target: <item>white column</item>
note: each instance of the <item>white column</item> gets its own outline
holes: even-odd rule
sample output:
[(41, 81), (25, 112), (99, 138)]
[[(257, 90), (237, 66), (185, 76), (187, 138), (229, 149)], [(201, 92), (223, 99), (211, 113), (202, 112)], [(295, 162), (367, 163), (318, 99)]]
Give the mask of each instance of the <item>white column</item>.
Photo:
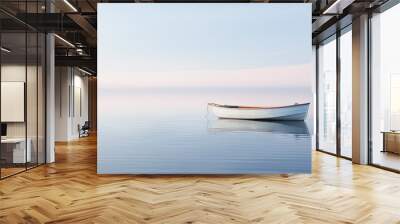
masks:
[(55, 70), (55, 114), (55, 141), (68, 141), (72, 139), (70, 134), (71, 130), (71, 103), (72, 97), (71, 99), (72, 75), (72, 68), (64, 66), (58, 66)]
[(46, 55), (47, 64), (46, 79), (46, 106), (47, 104), (46, 113), (46, 147), (47, 145), (46, 152), (46, 163), (51, 163), (55, 161), (55, 147), (54, 143), (55, 125), (55, 49), (54, 34), (47, 34), (46, 39), (47, 50)]
[(352, 103), (352, 159), (354, 163), (361, 164), (368, 164), (368, 15), (363, 15), (353, 20), (352, 29), (352, 61), (353, 65), (352, 69), (352, 94), (353, 96)]
[[(50, 33), (46, 35), (46, 163), (51, 163), (55, 162), (55, 146), (54, 142), (55, 130), (55, 43), (54, 34)], [(54, 6), (51, 1), (46, 1), (46, 12), (54, 12)]]

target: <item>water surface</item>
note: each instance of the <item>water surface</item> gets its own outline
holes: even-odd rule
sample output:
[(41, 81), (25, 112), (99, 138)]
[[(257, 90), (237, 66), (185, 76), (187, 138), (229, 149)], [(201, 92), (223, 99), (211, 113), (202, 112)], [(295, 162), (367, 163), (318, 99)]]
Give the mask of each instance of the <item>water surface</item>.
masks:
[(280, 173), (310, 173), (311, 167), (311, 114), (306, 122), (271, 122), (217, 119), (207, 108), (207, 102), (237, 105), (261, 105), (275, 106), (287, 104), (310, 102), (312, 97), (307, 91), (301, 90), (254, 89), (216, 88), (170, 88), (162, 89), (146, 88), (129, 90), (103, 90), (99, 92), (98, 173), (105, 174), (242, 174), (253, 173), (257, 174)]

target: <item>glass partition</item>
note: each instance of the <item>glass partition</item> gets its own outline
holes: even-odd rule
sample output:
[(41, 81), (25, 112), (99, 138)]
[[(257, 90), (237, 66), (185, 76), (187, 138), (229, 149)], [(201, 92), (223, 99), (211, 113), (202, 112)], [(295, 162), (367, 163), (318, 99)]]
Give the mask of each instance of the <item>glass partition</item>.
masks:
[(333, 36), (324, 43), (320, 44), (318, 50), (318, 120), (318, 149), (331, 153), (336, 153), (336, 83), (336, 75), (337, 77), (336, 68), (336, 36)]
[(373, 16), (371, 20), (372, 26), (371, 30), (372, 34), (372, 63), (371, 86), (371, 110), (370, 117), (371, 123), (370, 128), (372, 144), (370, 159), (373, 164), (384, 167), (396, 170), (400, 170), (400, 80), (400, 65), (398, 56), (400, 51), (400, 34), (398, 31), (398, 24), (400, 20), (400, 5), (397, 5), (384, 12)]
[(38, 102), (37, 103), (38, 94), (38, 90), (37, 86), (38, 82), (38, 47), (37, 49), (38, 41), (38, 36), (36, 32), (27, 32), (27, 74), (26, 79), (27, 96), (26, 100), (27, 126), (27, 150), (30, 151), (30, 161), (28, 161), (27, 166), (28, 168), (36, 166), (38, 162), (38, 143), (37, 139), (38, 129), (38, 106), (37, 108)]
[(351, 26), (343, 31), (340, 37), (340, 102), (340, 141), (341, 145), (340, 150), (341, 155), (348, 158), (352, 158), (352, 37)]
[(46, 92), (45, 88), (46, 88), (45, 80), (46, 51), (45, 53), (46, 48), (45, 47), (46, 43), (45, 34), (41, 33), (38, 33), (38, 53), (37, 76), (37, 104), (38, 102), (37, 109), (37, 126), (38, 130), (37, 137), (37, 145), (38, 149), (37, 152), (38, 154), (37, 161), (39, 165), (45, 163), (46, 155), (45, 146), (46, 148), (45, 141), (45, 113), (46, 115), (45, 108), (46, 104), (45, 103), (46, 95), (45, 97)]
[(2, 131), (1, 142), (1, 153), (2, 167), (1, 174), (3, 178), (25, 170), (26, 168), (26, 163), (31, 161), (31, 151), (27, 150), (26, 132), (27, 134), (25, 98), (26, 100), (26, 79), (27, 71), (26, 60), (27, 56), (26, 47), (26, 32), (16, 32), (14, 33), (1, 33), (1, 40), (2, 51), (1, 62), (1, 104), (0, 108), (1, 114), (1, 127)]
[[(37, 165), (45, 163), (45, 60), (46, 56), (45, 49), (46, 40), (44, 34), (26, 24), (0, 12), (0, 45), (1, 49), (0, 66), (0, 96), (1, 143), (0, 146), (0, 177), (1, 179), (37, 166)], [(43, 11), (43, 1), (19, 1), (16, 9), (19, 14), (25, 12), (34, 13)], [(13, 6), (14, 2), (9, 3), (1, 2), (0, 6)]]

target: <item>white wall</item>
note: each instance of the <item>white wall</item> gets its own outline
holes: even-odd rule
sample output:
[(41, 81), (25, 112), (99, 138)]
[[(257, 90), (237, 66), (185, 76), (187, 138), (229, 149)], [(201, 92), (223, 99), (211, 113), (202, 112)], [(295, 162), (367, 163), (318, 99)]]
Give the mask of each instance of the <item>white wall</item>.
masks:
[[(1, 70), (1, 81), (4, 82), (15, 81), (22, 82), (26, 82), (26, 74), (28, 74), (29, 85), (36, 85), (36, 81), (29, 77), (33, 74), (36, 76), (36, 67), (32, 66), (25, 67), (25, 65), (11, 64), (7, 65), (2, 65)], [(25, 122), (7, 122), (7, 133), (8, 137), (25, 137)], [(29, 99), (31, 97), (36, 98), (36, 89), (28, 88), (27, 96), (28, 96), (28, 102), (31, 102), (35, 100)], [(34, 121), (36, 124), (36, 113), (28, 113), (28, 122)], [(28, 112), (35, 110), (37, 106), (35, 102), (35, 104), (27, 105), (31, 107)], [(32, 127), (36, 130), (36, 125), (28, 124), (28, 129)], [(28, 137), (31, 132), (28, 130)], [(3, 111), (7, 108), (2, 108)], [(31, 92), (28, 90), (32, 90), (34, 92)]]
[[(19, 138), (27, 136), (31, 145), (30, 146), (32, 153), (32, 161), (36, 162), (36, 158), (39, 158), (39, 163), (44, 163), (45, 138), (44, 140), (45, 133), (44, 98), (45, 100), (44, 74), (42, 71), (42, 67), (30, 66), (29, 64), (26, 68), (25, 64), (3, 64), (1, 67), (1, 82), (24, 82), (26, 85), (26, 107), (18, 108), (20, 113), (27, 113), (26, 121), (18, 122), (5, 122), (7, 125), (7, 138)], [(4, 112), (11, 109), (4, 107), (0, 109)], [(17, 113), (17, 111), (7, 111), (13, 113)], [(8, 96), (2, 95), (3, 98)], [(37, 157), (37, 153), (40, 155)]]
[[(18, 81), (25, 82), (26, 68), (24, 63), (24, 65), (12, 64), (14, 65), (8, 64), (10, 65), (2, 65), (1, 68), (1, 81)], [(7, 137), (25, 137), (25, 122), (8, 122), (7, 125)], [(32, 67), (28, 67), (28, 71), (33, 68)], [(2, 110), (4, 109), (6, 108), (2, 108)], [(30, 74), (30, 72), (27, 73)]]
[(55, 72), (55, 141), (67, 141), (69, 137), (68, 135), (69, 131), (68, 116), (69, 118), (69, 96), (68, 96), (70, 81), (70, 71), (68, 67), (56, 67)]
[(72, 113), (71, 126), (72, 127), (71, 131), (71, 135), (75, 138), (79, 137), (78, 126), (79, 125), (83, 125), (85, 121), (88, 121), (88, 77), (84, 76), (86, 77), (81, 76), (80, 72), (77, 76), (75, 72), (74, 78), (74, 82), (73, 84), (75, 93), (75, 95), (71, 97), (76, 101), (70, 103), (75, 105), (71, 109)]
[(83, 125), (88, 119), (88, 77), (84, 76), (84, 74), (75, 68), (69, 67), (56, 67), (55, 97), (55, 121), (56, 125), (55, 129), (55, 141), (67, 141), (79, 138), (78, 125)]

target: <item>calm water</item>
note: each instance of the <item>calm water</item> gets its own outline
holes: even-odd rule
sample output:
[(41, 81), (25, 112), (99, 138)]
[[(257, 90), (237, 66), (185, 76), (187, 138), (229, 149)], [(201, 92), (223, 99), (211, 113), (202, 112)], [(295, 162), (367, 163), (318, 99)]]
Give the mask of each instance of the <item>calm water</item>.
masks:
[(221, 120), (214, 117), (212, 113), (207, 111), (207, 103), (212, 102), (224, 104), (259, 105), (276, 105), (311, 102), (312, 96), (303, 90), (232, 89), (188, 89), (177, 88), (173, 89), (145, 89), (130, 91), (119, 91), (99, 90), (99, 123), (98, 172), (104, 174), (232, 174), (255, 173), (309, 173), (311, 169), (311, 113), (307, 122), (269, 122), (234, 120)]

